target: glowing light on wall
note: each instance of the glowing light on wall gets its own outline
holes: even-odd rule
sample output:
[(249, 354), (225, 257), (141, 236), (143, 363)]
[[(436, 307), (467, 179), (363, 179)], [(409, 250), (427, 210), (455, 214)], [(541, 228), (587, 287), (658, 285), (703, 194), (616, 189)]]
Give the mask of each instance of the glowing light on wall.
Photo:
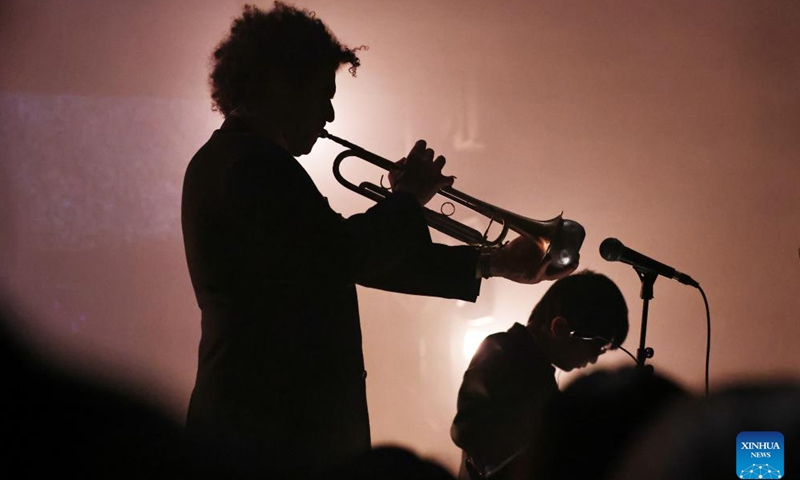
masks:
[(473, 356), (482, 342), (488, 334), (492, 333), (491, 326), (496, 320), (491, 316), (470, 320), (467, 324), (467, 328), (463, 336), (462, 343), (462, 353), (465, 359), (469, 361)]

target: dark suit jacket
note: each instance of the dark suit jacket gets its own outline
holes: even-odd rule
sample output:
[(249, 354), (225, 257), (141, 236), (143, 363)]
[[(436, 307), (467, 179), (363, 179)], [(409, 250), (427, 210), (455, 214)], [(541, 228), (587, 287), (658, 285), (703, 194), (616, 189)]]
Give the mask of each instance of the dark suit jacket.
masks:
[(182, 205), (182, 224), (189, 271), (203, 319), (197, 377), (188, 412), (187, 431), (193, 436), (267, 467), (275, 473), (314, 472), (333, 467), (370, 448), (370, 441), (356, 284), (393, 291), (475, 301), (481, 282), (474, 278), (478, 253), (473, 248), (433, 244), (419, 204), (409, 193), (392, 194), (364, 213), (345, 218), (334, 212), (296, 159), (268, 140), (253, 133), (240, 119), (229, 118), (191, 160), (185, 175)]

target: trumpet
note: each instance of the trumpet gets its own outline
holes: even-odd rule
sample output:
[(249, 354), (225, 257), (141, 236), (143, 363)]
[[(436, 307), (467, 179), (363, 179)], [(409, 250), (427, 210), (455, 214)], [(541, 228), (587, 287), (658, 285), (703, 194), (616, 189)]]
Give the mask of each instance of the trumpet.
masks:
[[(444, 187), (436, 193), (454, 202), (460, 204), (488, 218), (489, 224), (483, 233), (454, 219), (450, 215), (423, 207), (423, 212), (428, 226), (457, 240), (484, 250), (501, 248), (509, 231), (513, 231), (520, 235), (534, 240), (545, 239), (548, 243), (547, 252), (552, 259), (547, 272), (551, 274), (570, 268), (578, 262), (580, 249), (585, 237), (585, 230), (578, 222), (563, 218), (563, 213), (548, 220), (536, 220), (522, 216), (487, 203), (450, 187)], [(320, 136), (343, 146), (347, 149), (338, 154), (333, 163), (333, 175), (339, 183), (350, 190), (378, 202), (390, 194), (390, 190), (380, 185), (365, 181), (357, 185), (345, 179), (341, 173), (340, 164), (349, 157), (356, 157), (385, 170), (390, 171), (396, 168), (395, 163), (348, 141), (323, 130)], [(489, 229), (494, 222), (502, 225), (501, 231), (492, 239), (488, 238)]]

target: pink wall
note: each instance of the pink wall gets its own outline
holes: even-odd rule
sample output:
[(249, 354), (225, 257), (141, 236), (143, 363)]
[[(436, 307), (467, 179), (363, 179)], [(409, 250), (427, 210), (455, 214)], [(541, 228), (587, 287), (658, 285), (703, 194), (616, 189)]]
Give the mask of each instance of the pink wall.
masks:
[[(793, 2), (683, 0), (669, 3), (528, 1), (309, 1), (301, 5), (314, 9), (346, 44), (368, 44), (357, 79), (340, 73), (336, 121), (328, 130), (391, 158), (402, 157), (416, 138), (425, 138), (448, 158), (447, 170), (458, 177), (456, 188), (528, 217), (546, 219), (563, 211), (588, 229), (581, 265), (607, 274), (621, 286), (631, 309), (631, 331), (625, 348), (637, 349), (641, 308), (638, 279), (630, 266), (602, 261), (597, 246), (609, 236), (697, 278), (709, 297), (712, 324), (711, 389), (741, 379), (800, 378), (800, 321), (800, 134), (800, 6)], [(187, 161), (220, 122), (206, 96), (207, 57), (239, 10), (239, 2), (10, 1), (0, 5), (0, 137), (4, 149), (0, 171), (2, 282), (29, 313), (28, 333), (33, 343), (79, 368), (129, 387), (182, 417), (193, 381), (199, 319), (184, 263), (179, 226), (180, 184)], [(360, 290), (374, 440), (402, 443), (454, 465), (459, 455), (447, 434), (466, 357), (461, 354), (463, 334), (469, 329), (488, 334), (525, 319), (547, 285), (523, 286), (497, 279), (488, 281), (477, 305)], [(704, 385), (705, 312), (700, 293), (663, 277), (656, 282), (646, 343), (655, 349), (654, 367), (699, 392)], [(370, 204), (334, 183), (329, 164), (339, 147), (323, 141), (302, 161), (335, 208), (348, 215)], [(622, 352), (605, 356), (595, 368), (621, 365), (631, 361)], [(490, 316), (495, 322), (475, 327), (475, 319)]]

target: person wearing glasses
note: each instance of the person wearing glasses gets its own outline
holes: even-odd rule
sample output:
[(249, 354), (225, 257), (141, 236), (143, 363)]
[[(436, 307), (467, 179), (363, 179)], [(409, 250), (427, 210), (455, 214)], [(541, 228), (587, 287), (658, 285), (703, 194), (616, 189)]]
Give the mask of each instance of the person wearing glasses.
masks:
[(627, 304), (617, 285), (606, 276), (589, 270), (585, 270), (554, 282), (533, 309), (526, 326), (516, 322), (509, 330), (490, 335), (482, 343), (473, 357), (464, 375), (458, 394), (457, 411), (451, 427), (451, 438), (464, 454), (459, 479), (487, 478), (502, 479), (529, 478), (536, 466), (529, 465), (529, 450), (536, 448), (537, 432), (542, 426), (545, 407), (560, 393), (555, 378), (555, 369), (569, 371), (595, 363), (600, 355), (621, 345), (627, 336), (629, 325)]

